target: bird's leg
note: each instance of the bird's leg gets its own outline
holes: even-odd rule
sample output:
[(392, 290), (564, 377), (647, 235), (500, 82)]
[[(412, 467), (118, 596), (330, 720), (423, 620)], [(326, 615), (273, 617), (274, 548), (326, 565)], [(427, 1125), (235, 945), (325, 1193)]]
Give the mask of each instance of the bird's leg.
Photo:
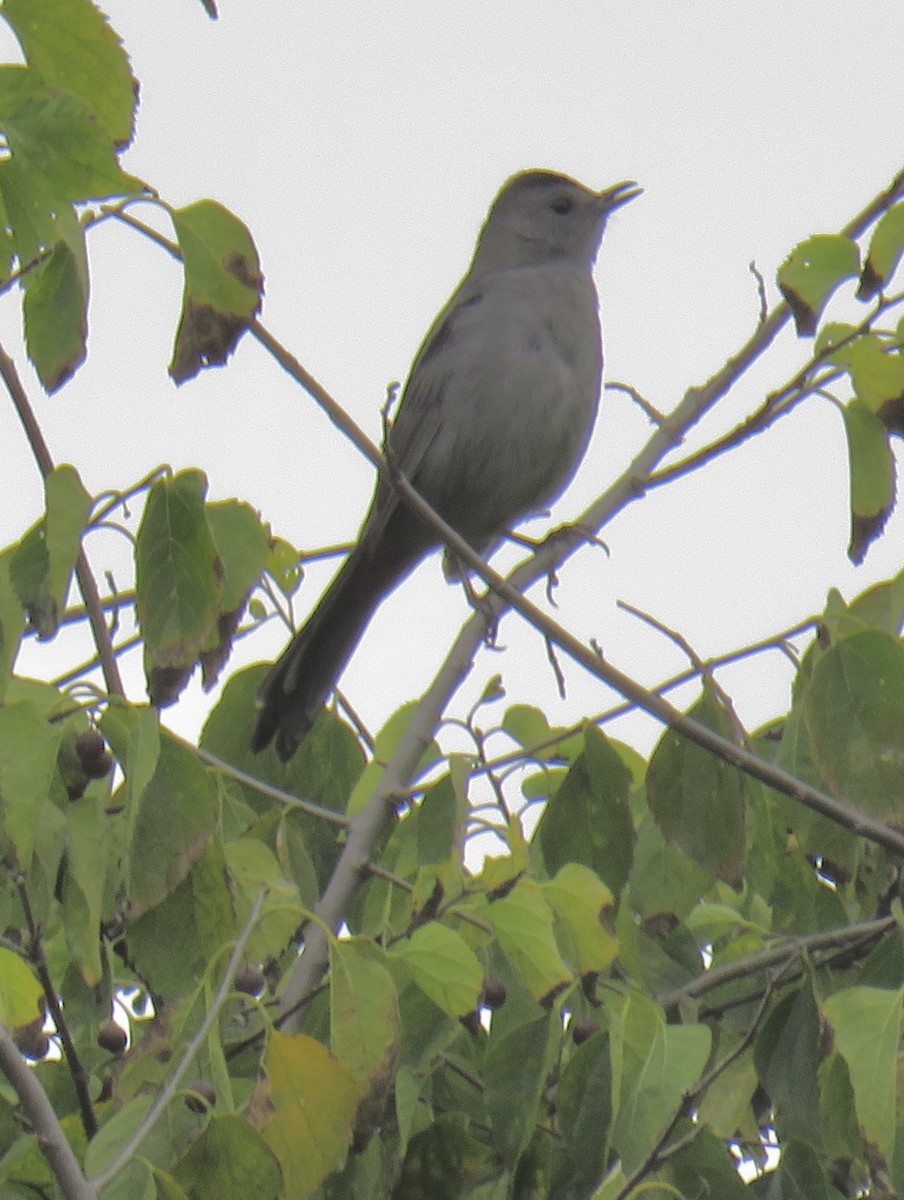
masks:
[(463, 564), (456, 561), (456, 570), (469, 604), (483, 617), (485, 624), (484, 643), (488, 649), (499, 649), (496, 640), (499, 618), (490, 603), (490, 591), (481, 595), (477, 593)]

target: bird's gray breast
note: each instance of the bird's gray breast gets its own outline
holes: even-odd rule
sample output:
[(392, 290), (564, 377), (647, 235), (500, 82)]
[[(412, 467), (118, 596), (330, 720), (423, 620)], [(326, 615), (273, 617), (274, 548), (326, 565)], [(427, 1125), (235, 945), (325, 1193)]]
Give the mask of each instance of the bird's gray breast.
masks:
[(468, 295), (453, 299), (420, 354), (406, 392), (409, 420), (419, 411), (435, 430), (412, 474), (412, 482), (431, 504), (476, 547), (487, 545), (497, 534), (552, 502), (569, 482), (586, 449), (596, 414), (601, 386), (602, 354), (596, 291), (589, 270), (557, 263), (494, 273), (471, 285)]

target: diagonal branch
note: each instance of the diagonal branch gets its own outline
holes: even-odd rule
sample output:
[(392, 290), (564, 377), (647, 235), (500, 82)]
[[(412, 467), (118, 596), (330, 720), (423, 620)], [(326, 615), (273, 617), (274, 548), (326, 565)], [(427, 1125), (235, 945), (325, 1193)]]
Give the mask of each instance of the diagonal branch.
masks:
[[(80, 548), (75, 568), (78, 583), (89, 617), (94, 639), (102, 666), (107, 690), (110, 695), (124, 696), (124, 689), (110, 635), (104, 617), (103, 608), (96, 582), (84, 550)], [(16, 409), (42, 476), (46, 479), (54, 470), (53, 459), (13, 361), (0, 345), (0, 374)]]
[(98, 1192), (87, 1181), (67, 1139), (54, 1109), (34, 1070), (30, 1068), (16, 1046), (12, 1036), (4, 1025), (0, 1024), (0, 1069), (20, 1099), (42, 1151), (59, 1185), (62, 1196), (67, 1200), (98, 1200)]

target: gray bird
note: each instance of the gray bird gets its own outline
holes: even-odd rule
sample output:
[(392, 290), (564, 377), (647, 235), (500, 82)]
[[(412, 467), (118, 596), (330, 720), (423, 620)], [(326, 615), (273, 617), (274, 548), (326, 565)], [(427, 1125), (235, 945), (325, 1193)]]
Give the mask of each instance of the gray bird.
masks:
[[(415, 359), (388, 440), (387, 453), (419, 493), (478, 553), (488, 554), (504, 533), (520, 520), (547, 507), (568, 485), (589, 444), (601, 390), (602, 350), (597, 297), (592, 271), (609, 214), (641, 192), (632, 181), (596, 193), (568, 177), (544, 171), (529, 171), (510, 178), (494, 201), (480, 234), (470, 269), (431, 327)], [(259, 694), (261, 709), (251, 743), (257, 752), (275, 738), (279, 758), (288, 761), (312, 725), (380, 602), (439, 542), (438, 535), (399, 498), (388, 478), (381, 475), (358, 541), (310, 617), (269, 672)], [(447, 576), (456, 576), (456, 564), (447, 557)]]

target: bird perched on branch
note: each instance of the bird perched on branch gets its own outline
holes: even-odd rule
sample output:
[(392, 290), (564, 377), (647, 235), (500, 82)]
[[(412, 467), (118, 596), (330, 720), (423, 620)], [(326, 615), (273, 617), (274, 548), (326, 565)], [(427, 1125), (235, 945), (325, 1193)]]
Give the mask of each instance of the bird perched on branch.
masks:
[[(641, 189), (629, 181), (597, 193), (568, 177), (545, 171), (528, 171), (509, 179), (496, 198), (480, 233), (470, 269), (429, 331), (415, 359), (387, 443), (387, 456), (435, 511), (479, 553), (488, 553), (509, 528), (554, 501), (571, 479), (589, 443), (601, 391), (602, 347), (593, 267), (609, 214), (638, 195)], [(396, 492), (389, 477), (381, 474), (357, 543), (303, 628), (296, 634), (263, 683), (252, 747), (259, 751), (274, 738), (278, 755), (287, 761), (310, 728), (379, 603), (440, 541), (439, 536)], [(455, 564), (447, 558), (447, 574), (455, 576)]]

